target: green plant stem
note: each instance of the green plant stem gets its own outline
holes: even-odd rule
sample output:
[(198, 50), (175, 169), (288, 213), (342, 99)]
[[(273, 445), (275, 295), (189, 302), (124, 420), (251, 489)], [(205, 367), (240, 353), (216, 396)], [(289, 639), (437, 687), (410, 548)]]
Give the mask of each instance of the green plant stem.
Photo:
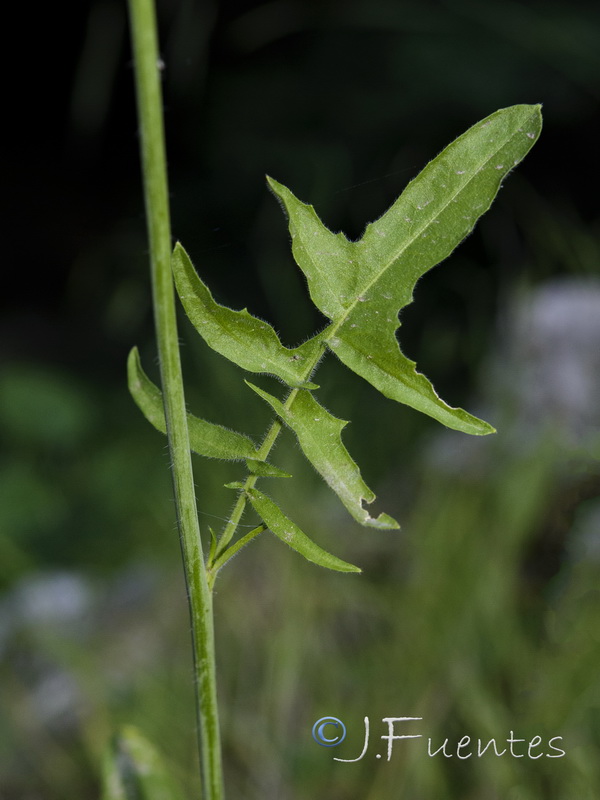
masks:
[(157, 35), (153, 0), (129, 0), (129, 6), (134, 57), (146, 212), (150, 247), (153, 303), (178, 526), (182, 551), (192, 629), (196, 700), (200, 738), (199, 743), (203, 793), (204, 800), (222, 800), (224, 795), (218, 717), (212, 600), (205, 571), (196, 504), (177, 331), (175, 302), (171, 268), (171, 238)]

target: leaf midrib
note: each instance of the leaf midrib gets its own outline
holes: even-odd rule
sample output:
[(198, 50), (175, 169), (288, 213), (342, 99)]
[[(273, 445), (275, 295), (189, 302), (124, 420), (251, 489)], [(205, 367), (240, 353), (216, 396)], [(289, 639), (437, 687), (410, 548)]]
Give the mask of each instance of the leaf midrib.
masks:
[[(337, 320), (332, 320), (331, 330), (326, 338), (334, 336), (339, 329), (348, 319), (359, 301), (360, 297), (367, 294), (370, 290), (380, 279), (423, 233), (469, 185), (477, 176), (486, 164), (491, 160), (518, 135), (518, 131), (510, 137), (488, 157), (479, 166), (457, 192), (450, 195), (448, 200), (440, 209), (436, 215), (410, 235), (405, 244), (398, 249), (394, 255), (377, 275), (366, 283), (364, 287), (358, 292), (356, 297), (343, 315)], [(357, 243), (348, 242), (357, 247), (364, 236)]]

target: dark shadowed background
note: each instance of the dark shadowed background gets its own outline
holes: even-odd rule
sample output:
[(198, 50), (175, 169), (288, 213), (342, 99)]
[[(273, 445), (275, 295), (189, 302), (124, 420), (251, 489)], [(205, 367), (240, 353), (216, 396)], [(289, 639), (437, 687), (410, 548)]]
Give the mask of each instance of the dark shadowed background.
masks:
[[(309, 566), (269, 537), (241, 555), (219, 581), (216, 602), (227, 780), (231, 798), (278, 800), (418, 798), (596, 800), (600, 792), (597, 750), (600, 740), (600, 472), (598, 465), (600, 330), (598, 143), (600, 136), (600, 8), (585, 2), (409, 2), (386, 0), (159, 1), (173, 230), (220, 301), (272, 321), (286, 345), (298, 344), (321, 324), (291, 258), (286, 222), (263, 177), (269, 173), (315, 207), (328, 227), (354, 238), (390, 205), (410, 179), (453, 138), (496, 109), (517, 103), (543, 103), (542, 138), (503, 188), (493, 208), (451, 258), (419, 282), (415, 303), (402, 314), (401, 344), (447, 401), (483, 415), (499, 428), (493, 440), (471, 440), (376, 395), (369, 386), (331, 362), (319, 376), (325, 403), (335, 415), (352, 420), (344, 439), (387, 511), (401, 518), (403, 532), (379, 534), (360, 529), (321, 487), (290, 441), (280, 446), (281, 457), (299, 477), (285, 495), (287, 506), (320, 543), (365, 569), (361, 577), (337, 576)], [(130, 50), (125, 5), (117, 0), (83, 1), (14, 14), (6, 28), (15, 48), (6, 70), (3, 165), (3, 289), (0, 298), (0, 789), (1, 800), (98, 796), (99, 759), (107, 739), (121, 721), (135, 722), (164, 750), (188, 796), (197, 795), (187, 622), (164, 441), (147, 426), (125, 391), (125, 360), (135, 343), (156, 375)], [(309, 736), (313, 721), (327, 714), (345, 719), (349, 734), (345, 759), (360, 751), (363, 716), (370, 715), (376, 738), (384, 716), (423, 716), (422, 733), (438, 742), (462, 738), (564, 737), (565, 758), (431, 758), (415, 743), (398, 745), (394, 760), (339, 764)], [(261, 402), (244, 388), (239, 371), (208, 351), (182, 317), (181, 334), (190, 407), (197, 413), (260, 438), (269, 418)], [(197, 460), (196, 477), (204, 530), (226, 516), (232, 497), (221, 484), (237, 478), (236, 467)]]

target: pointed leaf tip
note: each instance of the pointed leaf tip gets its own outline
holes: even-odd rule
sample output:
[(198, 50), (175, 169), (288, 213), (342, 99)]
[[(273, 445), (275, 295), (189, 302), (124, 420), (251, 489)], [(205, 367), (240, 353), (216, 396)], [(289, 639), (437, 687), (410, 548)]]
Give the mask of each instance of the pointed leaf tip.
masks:
[(323, 567), (340, 572), (360, 573), (361, 569), (340, 559), (324, 550), (315, 543), (294, 523), (283, 513), (271, 498), (254, 488), (246, 490), (251, 504), (270, 531), (309, 561)]

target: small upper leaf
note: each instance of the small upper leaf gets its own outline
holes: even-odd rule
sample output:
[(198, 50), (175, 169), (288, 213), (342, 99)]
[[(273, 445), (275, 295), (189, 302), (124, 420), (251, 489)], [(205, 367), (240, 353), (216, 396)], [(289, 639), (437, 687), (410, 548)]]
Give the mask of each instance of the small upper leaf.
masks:
[(323, 567), (342, 572), (362, 572), (359, 568), (332, 555), (318, 546), (291, 521), (268, 496), (254, 488), (247, 489), (247, 494), (254, 509), (271, 531), (280, 539), (302, 555), (309, 561)]
[(399, 311), (412, 301), (414, 285), (425, 272), (447, 257), (471, 230), (480, 216), (489, 208), (504, 178), (532, 147), (541, 129), (540, 106), (519, 105), (498, 111), (474, 126), (452, 143), (411, 182), (401, 196), (381, 218), (368, 226), (359, 242), (349, 242), (342, 233), (334, 234), (322, 224), (312, 207), (301, 202), (285, 187), (269, 178), (270, 186), (283, 203), (288, 216), (294, 257), (307, 278), (311, 297), (319, 309), (333, 321), (322, 336), (339, 359), (389, 397), (430, 415), (449, 427), (475, 434), (494, 432), (491, 426), (459, 409), (451, 408), (438, 397), (429, 381), (415, 370), (415, 364), (400, 353), (396, 337)]
[(188, 317), (196, 329), (211, 348), (248, 371), (273, 374), (292, 387), (303, 386), (307, 388), (316, 388), (307, 381), (307, 365), (312, 372), (319, 354), (323, 349), (323, 344), (317, 336), (296, 348), (289, 349), (282, 345), (274, 329), (268, 323), (250, 315), (246, 309), (235, 311), (217, 303), (206, 285), (202, 282), (182, 245), (178, 243), (174, 249), (172, 267), (179, 295)]
[(255, 459), (246, 459), (246, 464), (249, 472), (260, 477), (269, 477), (288, 478), (292, 477), (292, 475), (264, 461), (260, 461)]
[[(257, 459), (257, 451), (252, 441), (246, 436), (218, 425), (208, 422), (188, 413), (187, 418), (191, 449), (198, 454), (209, 457), (228, 460)], [(128, 383), (130, 392), (134, 400), (148, 421), (161, 433), (167, 433), (161, 392), (155, 384), (151, 381), (143, 370), (137, 348), (133, 348), (128, 357)]]
[(376, 518), (372, 518), (363, 506), (363, 502), (370, 503), (375, 499), (375, 495), (363, 480), (358, 467), (343, 444), (341, 437), (341, 433), (347, 422), (335, 417), (319, 404), (308, 390), (300, 390), (288, 408), (270, 394), (247, 382), (252, 389), (270, 404), (278, 415), (294, 432), (305, 455), (315, 468), (337, 495), (356, 521), (364, 525), (386, 529), (399, 527), (398, 523), (384, 512)]

